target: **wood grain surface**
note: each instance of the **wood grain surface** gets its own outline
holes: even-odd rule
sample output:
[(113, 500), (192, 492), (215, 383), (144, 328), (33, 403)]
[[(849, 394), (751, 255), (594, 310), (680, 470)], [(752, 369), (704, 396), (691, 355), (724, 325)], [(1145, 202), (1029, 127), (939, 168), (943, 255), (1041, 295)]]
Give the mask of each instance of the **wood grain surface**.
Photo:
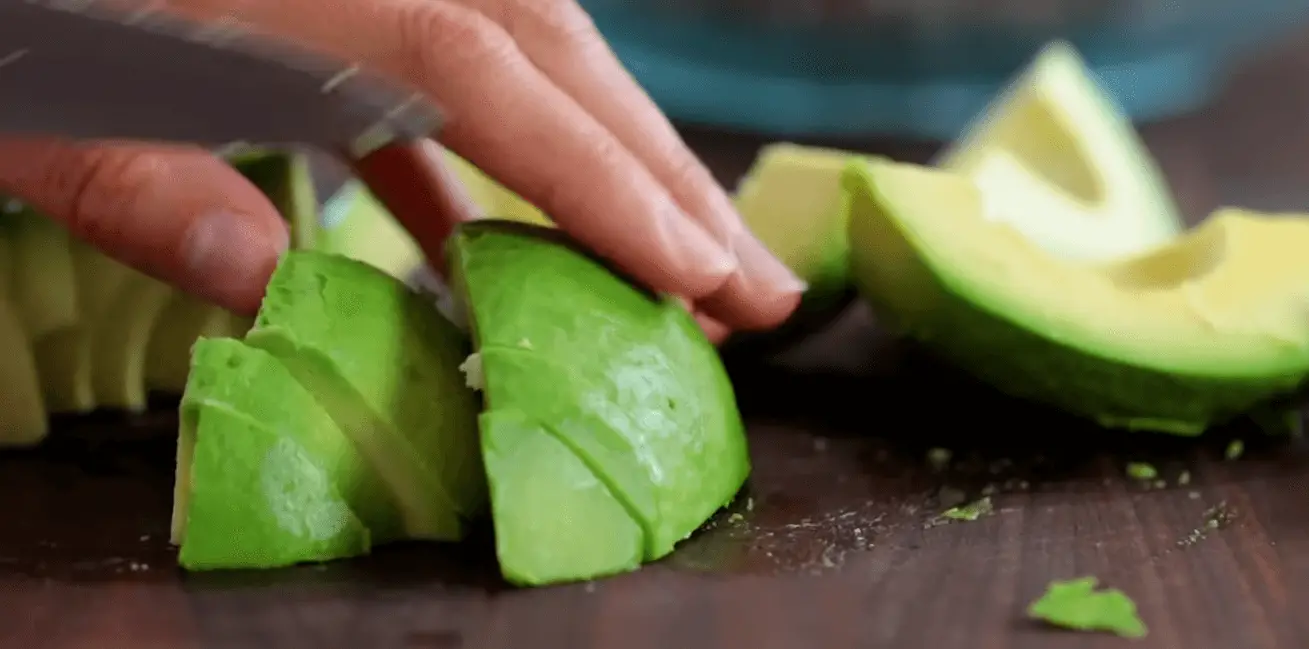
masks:
[[(878, 335), (867, 314), (857, 310), (782, 366), (733, 362), (742, 407), (749, 420), (755, 468), (747, 493), (669, 559), (631, 575), (593, 583), (532, 590), (512, 590), (498, 581), (486, 538), (459, 546), (417, 545), (384, 549), (369, 559), (263, 573), (183, 575), (166, 541), (172, 479), (174, 418), (166, 411), (131, 421), (110, 415), (60, 422), (52, 443), (38, 451), (0, 455), (0, 646), (33, 649), (421, 648), (426, 649), (758, 649), (895, 647), (909, 649), (1092, 649), (1133, 646), (1166, 649), (1302, 649), (1309, 646), (1309, 450), (1302, 441), (1270, 441), (1245, 422), (1200, 440), (1109, 433), (1065, 417), (1006, 400)], [(1147, 128), (1147, 136), (1192, 218), (1224, 203), (1267, 209), (1309, 209), (1309, 51), (1307, 47), (1280, 50), (1239, 76), (1219, 104), (1204, 113)], [(1050, 630), (1025, 619), (1023, 611), (1050, 580), (1093, 575), (1135, 598), (1151, 633), (1141, 641)], [(688, 136), (729, 183), (743, 171), (759, 142), (744, 137), (688, 131)], [(996, 512), (977, 521), (941, 524), (937, 516), (949, 503), (991, 493)], [(862, 142), (860, 147), (923, 160), (932, 147)], [(1128, 461), (1149, 461), (1161, 469), (1162, 485), (1126, 477)], [(1246, 439), (1247, 453), (1237, 461), (1223, 458), (1228, 439)], [(951, 449), (954, 458), (945, 468), (926, 461), (931, 447)]]

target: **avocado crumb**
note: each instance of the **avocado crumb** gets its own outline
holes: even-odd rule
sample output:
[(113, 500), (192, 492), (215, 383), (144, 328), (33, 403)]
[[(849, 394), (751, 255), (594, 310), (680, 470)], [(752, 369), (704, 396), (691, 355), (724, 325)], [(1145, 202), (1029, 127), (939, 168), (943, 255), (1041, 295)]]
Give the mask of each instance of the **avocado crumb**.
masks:
[(1236, 439), (1230, 442), (1226, 448), (1224, 455), (1227, 460), (1237, 460), (1244, 454), (1244, 440)]
[(988, 496), (964, 505), (953, 507), (943, 512), (940, 517), (947, 519), (958, 521), (975, 521), (984, 516), (992, 514), (994, 510), (992, 499)]
[(1189, 471), (1182, 471), (1179, 475), (1177, 479), (1177, 485), (1182, 486), (1186, 486), (1190, 484), (1191, 480), (1191, 475)]
[(948, 449), (938, 447), (930, 449), (927, 453), (927, 462), (934, 472), (940, 472), (947, 469), (952, 458), (952, 452)]
[(481, 355), (475, 352), (469, 355), (465, 361), (457, 368), (465, 375), (465, 383), (468, 388), (480, 391), (484, 389), (484, 379)]
[(1149, 481), (1157, 479), (1158, 475), (1157, 469), (1152, 464), (1141, 462), (1132, 462), (1127, 464), (1126, 471), (1128, 476), (1134, 480), (1143, 481)]
[(1095, 590), (1098, 582), (1095, 577), (1084, 577), (1072, 580), (1051, 582), (1043, 596), (1029, 606), (1027, 610), (1028, 616), (1058, 627), (1081, 631), (1099, 631), (1110, 632), (1126, 638), (1141, 638), (1147, 634), (1147, 627), (1138, 615), (1135, 603), (1119, 589)]

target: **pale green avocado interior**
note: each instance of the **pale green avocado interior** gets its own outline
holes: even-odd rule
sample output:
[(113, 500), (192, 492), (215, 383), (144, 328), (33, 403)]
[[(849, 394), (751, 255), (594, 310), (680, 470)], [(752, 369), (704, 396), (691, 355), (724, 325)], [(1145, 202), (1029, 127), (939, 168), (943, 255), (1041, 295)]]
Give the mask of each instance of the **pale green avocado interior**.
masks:
[(984, 193), (988, 218), (1009, 223), (1053, 255), (1072, 260), (1095, 262), (1141, 253), (1170, 241), (1184, 230), (1168, 184), (1127, 117), (1070, 44), (1056, 41), (1042, 50), (1028, 68), (970, 126), (967, 132), (940, 156), (939, 167), (975, 178)]

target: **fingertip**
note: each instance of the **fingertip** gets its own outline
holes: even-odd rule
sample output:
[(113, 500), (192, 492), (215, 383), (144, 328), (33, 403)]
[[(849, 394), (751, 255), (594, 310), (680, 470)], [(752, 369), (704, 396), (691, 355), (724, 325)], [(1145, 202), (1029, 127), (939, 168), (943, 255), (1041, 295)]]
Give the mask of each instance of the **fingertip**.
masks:
[(185, 236), (182, 274), (176, 280), (180, 288), (245, 315), (255, 314), (263, 298), (266, 286), (279, 260), (289, 247), (288, 230), (283, 227), (267, 227), (268, 220), (253, 215), (226, 211), (216, 211), (197, 217)]

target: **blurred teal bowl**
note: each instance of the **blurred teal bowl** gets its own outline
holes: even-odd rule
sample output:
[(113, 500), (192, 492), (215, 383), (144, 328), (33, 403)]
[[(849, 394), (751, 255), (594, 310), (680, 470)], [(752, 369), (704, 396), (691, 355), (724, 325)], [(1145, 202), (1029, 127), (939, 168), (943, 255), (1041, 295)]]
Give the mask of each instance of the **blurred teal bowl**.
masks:
[(1263, 44), (1309, 23), (1309, 0), (839, 0), (581, 0), (623, 61), (671, 118), (686, 122), (778, 136), (838, 136), (887, 135), (941, 140), (953, 138), (1045, 43), (1060, 38), (1071, 41), (1133, 119), (1143, 121), (1164, 118), (1202, 106), (1218, 89), (1231, 67)]

